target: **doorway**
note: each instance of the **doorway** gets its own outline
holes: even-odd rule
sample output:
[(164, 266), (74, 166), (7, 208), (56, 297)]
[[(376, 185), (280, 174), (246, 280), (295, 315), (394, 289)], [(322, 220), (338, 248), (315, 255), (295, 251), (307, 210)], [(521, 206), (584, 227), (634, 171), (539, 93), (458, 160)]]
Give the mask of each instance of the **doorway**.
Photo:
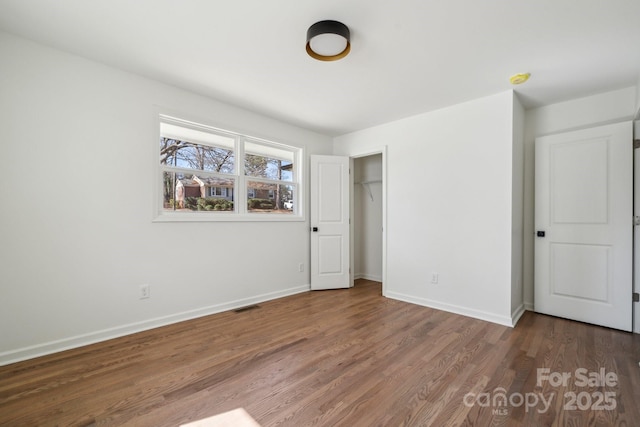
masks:
[(352, 195), (352, 222), (351, 226), (352, 232), (352, 276), (353, 280), (363, 279), (383, 283), (382, 292), (384, 296), (384, 205), (385, 199), (383, 180), (384, 175), (383, 164), (383, 153), (376, 153), (352, 158), (352, 176), (353, 182)]

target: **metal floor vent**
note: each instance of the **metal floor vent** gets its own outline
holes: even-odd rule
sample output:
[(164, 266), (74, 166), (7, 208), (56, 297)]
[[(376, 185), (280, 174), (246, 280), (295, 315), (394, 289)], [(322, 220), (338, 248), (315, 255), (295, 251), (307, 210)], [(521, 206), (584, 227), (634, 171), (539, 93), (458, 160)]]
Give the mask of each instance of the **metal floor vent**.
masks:
[(260, 308), (260, 306), (256, 304), (238, 308), (232, 311), (239, 313), (254, 309), (256, 309)]

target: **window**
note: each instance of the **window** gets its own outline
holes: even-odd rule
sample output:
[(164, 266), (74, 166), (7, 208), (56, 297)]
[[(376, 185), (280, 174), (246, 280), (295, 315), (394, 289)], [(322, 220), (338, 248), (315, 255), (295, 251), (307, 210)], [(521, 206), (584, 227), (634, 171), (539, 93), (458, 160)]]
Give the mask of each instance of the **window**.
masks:
[(227, 198), (228, 193), (232, 193), (232, 188), (220, 187), (209, 187), (209, 196), (214, 197), (218, 196), (219, 197)]
[(160, 115), (159, 161), (160, 201), (158, 205), (158, 220), (236, 220), (259, 219), (274, 220), (301, 219), (301, 210), (296, 202), (301, 199), (300, 168), (301, 149), (295, 147), (238, 134), (167, 116)]

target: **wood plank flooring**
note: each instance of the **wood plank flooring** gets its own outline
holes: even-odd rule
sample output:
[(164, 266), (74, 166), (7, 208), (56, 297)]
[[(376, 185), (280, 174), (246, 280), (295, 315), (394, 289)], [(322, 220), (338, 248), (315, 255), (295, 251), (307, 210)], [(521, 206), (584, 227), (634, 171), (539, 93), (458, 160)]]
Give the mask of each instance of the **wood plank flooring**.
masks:
[[(640, 426), (640, 336), (528, 312), (514, 329), (381, 297), (380, 283), (360, 280), (353, 289), (309, 292), (260, 304), (258, 308), (237, 312), (226, 312), (32, 360), (0, 367), (0, 426), (72, 426), (92, 425), (175, 426), (241, 407), (263, 426), (518, 426)], [(609, 376), (609, 384), (594, 384), (601, 369)], [(547, 377), (538, 385), (539, 369), (548, 368)], [(559, 381), (564, 372), (571, 376), (565, 382)], [(581, 383), (591, 374), (592, 385)]]

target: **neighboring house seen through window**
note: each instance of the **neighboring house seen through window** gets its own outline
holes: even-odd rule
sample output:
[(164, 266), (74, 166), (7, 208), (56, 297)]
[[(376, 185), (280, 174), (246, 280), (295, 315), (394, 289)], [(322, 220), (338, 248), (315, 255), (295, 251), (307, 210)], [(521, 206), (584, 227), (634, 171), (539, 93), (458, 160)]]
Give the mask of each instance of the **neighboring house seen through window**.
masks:
[(300, 200), (299, 164), (300, 148), (262, 140), (167, 116), (160, 115), (159, 177), (162, 190), (158, 219), (232, 219), (261, 218), (280, 219), (300, 217), (300, 211), (296, 206), (296, 200)]

